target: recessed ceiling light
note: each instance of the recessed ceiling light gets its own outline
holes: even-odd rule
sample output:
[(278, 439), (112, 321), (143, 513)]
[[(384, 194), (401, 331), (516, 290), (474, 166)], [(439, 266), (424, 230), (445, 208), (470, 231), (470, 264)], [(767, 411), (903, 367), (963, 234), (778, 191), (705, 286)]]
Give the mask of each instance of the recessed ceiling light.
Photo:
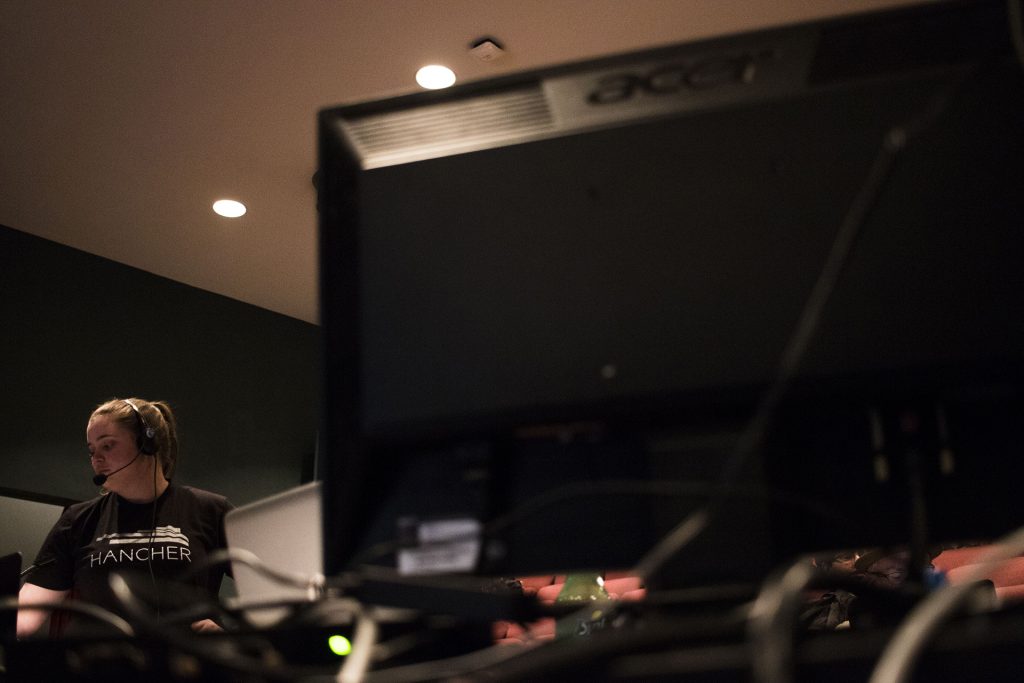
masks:
[(422, 87), (428, 89), (441, 89), (449, 87), (455, 83), (456, 77), (454, 73), (450, 68), (440, 65), (427, 65), (418, 70), (415, 77), (418, 84)]
[(223, 199), (214, 202), (212, 209), (219, 215), (230, 218), (236, 218), (245, 214), (247, 209), (244, 204), (234, 200)]

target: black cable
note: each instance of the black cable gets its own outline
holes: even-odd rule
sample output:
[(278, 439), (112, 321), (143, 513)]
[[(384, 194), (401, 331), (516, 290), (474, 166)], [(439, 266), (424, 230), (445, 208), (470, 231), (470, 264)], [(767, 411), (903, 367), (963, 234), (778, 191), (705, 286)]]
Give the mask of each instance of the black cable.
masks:
[[(886, 134), (866, 177), (845, 215), (820, 273), (806, 301), (796, 326), (782, 354), (775, 379), (760, 399), (754, 413), (742, 432), (735, 448), (719, 477), (723, 489), (732, 484), (749, 460), (760, 448), (782, 399), (796, 375), (799, 365), (820, 322), (826, 306), (837, 284), (868, 213), (875, 203), (896, 155), (906, 142), (905, 129), (893, 128)], [(694, 536), (680, 534), (691, 523), (692, 515), (685, 519), (651, 551), (651, 557), (664, 558), (655, 566), (651, 566), (652, 575), (644, 578), (650, 580), (660, 567), (692, 541)], [(715, 518), (726, 499), (720, 496), (711, 501), (704, 510), (698, 511), (711, 519)]]
[(806, 591), (814, 589), (843, 589), (852, 593), (859, 600), (869, 601), (876, 606), (885, 606), (907, 613), (927, 595), (927, 589), (923, 584), (907, 583), (890, 587), (871, 584), (861, 573), (818, 569), (813, 564), (812, 557), (800, 557), (792, 564), (767, 579), (750, 609), (748, 625), (752, 671), (755, 682), (763, 683), (788, 683), (795, 680), (793, 665), (797, 634), (801, 625), (799, 618), (802, 610), (807, 604)]
[[(499, 645), (452, 658), (383, 669), (369, 673), (367, 683), (412, 683), (416, 681), (456, 680), (469, 681), (553, 679), (564, 672), (564, 679), (579, 678), (582, 671), (607, 675), (611, 662), (620, 655), (649, 652), (691, 641), (720, 643), (724, 639), (731, 643), (742, 636), (744, 625), (749, 628), (754, 602), (749, 602), (746, 586), (738, 586), (733, 590), (698, 588), (663, 592), (640, 603), (618, 603), (618, 608), (644, 611), (654, 607), (657, 617), (665, 606), (724, 601), (736, 604), (736, 608), (710, 615), (702, 610), (689, 617), (645, 621), (637, 628), (603, 631), (592, 639), (571, 639), (567, 641), (553, 641), (534, 648)], [(785, 593), (775, 593), (766, 583), (766, 591), (788, 604), (803, 605), (803, 592), (797, 588), (802, 584), (806, 588), (840, 587), (855, 590), (864, 597), (878, 600), (891, 599), (907, 609), (920, 597), (913, 589), (887, 589), (865, 583), (849, 573), (813, 571), (805, 575), (806, 581), (789, 581)], [(771, 637), (775, 637), (785, 620), (775, 619)], [(787, 624), (781, 634), (792, 639), (793, 635)], [(674, 594), (679, 594), (675, 600), (665, 600)], [(767, 610), (764, 614), (771, 615), (776, 610)]]
[(19, 603), (18, 598), (2, 598), (0, 602), (0, 612), (4, 612), (24, 610), (36, 610), (48, 612), (66, 611), (87, 616), (111, 626), (124, 635), (131, 637), (135, 635), (134, 630), (130, 624), (119, 616), (94, 604), (71, 599), (65, 599), (58, 603), (47, 603), (27, 604)]
[[(195, 564), (177, 580), (182, 583), (209, 569), (234, 562), (245, 565), (263, 576), (283, 585), (287, 585), (307, 591), (305, 599), (293, 598), (256, 601), (227, 606), (218, 599), (212, 599), (205, 593), (189, 607), (164, 616), (164, 620), (170, 623), (179, 623), (185, 619), (200, 617), (214, 610), (221, 618), (228, 617), (225, 627), (237, 626), (242, 623), (249, 627), (244, 615), (250, 611), (277, 608), (289, 608), (288, 621), (308, 619), (310, 614), (322, 608), (327, 582), (322, 574), (306, 574), (281, 570), (271, 567), (250, 551), (240, 548), (218, 549), (206, 556), (204, 560)], [(333, 585), (344, 588), (346, 579), (334, 580)], [(336, 607), (342, 606), (342, 602), (351, 610), (353, 602), (349, 601), (338, 601)], [(300, 612), (299, 607), (307, 608)]]
[[(161, 621), (168, 625), (187, 625), (215, 613), (223, 621), (225, 630), (251, 630), (251, 625), (243, 618), (246, 612), (265, 609), (288, 608), (292, 614), (284, 620), (290, 624), (314, 620), (321, 621), (325, 618), (324, 611), (329, 609), (331, 622), (348, 621), (338, 617), (338, 610), (347, 609), (346, 618), (356, 605), (354, 600), (340, 598), (325, 600), (323, 593), (325, 581), (322, 575), (307, 575), (280, 571), (270, 567), (249, 551), (235, 548), (216, 551), (190, 569), (186, 574), (176, 580), (161, 582), (158, 587), (161, 593), (176, 590), (185, 590), (190, 592), (186, 600), (178, 600), (187, 604), (183, 608), (161, 615)], [(310, 591), (306, 598), (279, 598), (246, 602), (233, 605), (228, 605), (206, 591), (186, 582), (189, 578), (210, 568), (222, 565), (232, 561), (239, 562), (253, 568), (273, 580)], [(135, 595), (137, 601), (142, 596)]]
[[(723, 490), (733, 483), (753, 455), (760, 450), (777, 410), (794, 379), (812, 338), (819, 326), (828, 302), (835, 290), (869, 214), (874, 208), (889, 177), (896, 158), (904, 151), (910, 141), (919, 137), (947, 110), (953, 97), (975, 70), (966, 68), (932, 96), (918, 115), (905, 124), (893, 126), (885, 133), (870, 167), (842, 220), (822, 269), (809, 294), (793, 332), (782, 353), (775, 378), (758, 403), (754, 413), (741, 433), (740, 437), (719, 478)], [(691, 521), (692, 515), (680, 523), (651, 553), (667, 559), (673, 557), (695, 538), (682, 533)], [(721, 496), (711, 501), (702, 513), (706, 514), (709, 522), (715, 518), (726, 499)]]
[(483, 669), (524, 654), (522, 649), (502, 645), (495, 645), (484, 649), (446, 659), (395, 667), (369, 672), (365, 679), (367, 683), (411, 683), (419, 681), (433, 681), (452, 678)]
[[(834, 289), (843, 263), (847, 260), (855, 238), (876, 201), (898, 154), (905, 149), (909, 141), (922, 135), (948, 108), (954, 96), (974, 71), (967, 69), (931, 97), (920, 114), (906, 125), (892, 127), (886, 135), (868, 175), (845, 218), (836, 241), (844, 243), (829, 282), (812, 305), (816, 293), (829, 267), (828, 262), (807, 304), (795, 337), (804, 337), (799, 353), (793, 350), (799, 345), (793, 343), (784, 355), (779, 377), (752, 420), (751, 427), (757, 440), (763, 438), (769, 421), (806, 348), (806, 344), (817, 325), (829, 296)], [(793, 634), (804, 590), (815, 576), (808, 561), (800, 560), (785, 571), (770, 579), (758, 600), (751, 622), (752, 654), (756, 681), (787, 683), (792, 679)], [(913, 445), (908, 455), (911, 498), (912, 555), (917, 558), (923, 555), (927, 533), (927, 520), (918, 454)], [(753, 449), (736, 455), (735, 460), (741, 465)], [(829, 262), (837, 254), (835, 244)]]
[(248, 550), (240, 548), (223, 548), (215, 551), (206, 556), (205, 560), (195, 564), (181, 576), (180, 580), (185, 581), (210, 568), (234, 562), (240, 563), (274, 581), (319, 593), (325, 585), (325, 577), (321, 574), (306, 574), (276, 569), (267, 564), (254, 553)]
[(763, 486), (732, 485), (725, 488), (716, 483), (665, 480), (655, 481), (620, 479), (586, 482), (577, 482), (546, 492), (528, 500), (514, 510), (490, 522), (484, 529), (489, 534), (496, 533), (555, 504), (578, 497), (597, 496), (617, 497), (631, 495), (650, 497), (719, 496), (770, 501), (786, 504), (832, 522), (850, 526), (855, 524), (853, 520), (849, 520), (815, 501)]
[[(222, 620), (225, 631), (252, 630), (252, 626), (244, 620), (245, 612), (275, 609), (289, 609), (293, 613), (277, 625), (284, 624), (309, 623), (321, 620), (321, 612), (332, 600), (324, 598), (313, 602), (297, 599), (271, 599), (248, 602), (235, 605), (227, 605), (217, 600), (208, 598), (195, 600), (193, 604), (176, 611), (163, 614), (161, 620), (168, 625), (189, 625), (200, 619), (209, 617), (213, 612)], [(336, 618), (331, 621), (344, 621)]]
[[(789, 505), (849, 529), (857, 529), (857, 521), (850, 519), (815, 501), (764, 486), (664, 480), (656, 481), (625, 479), (608, 479), (588, 482), (575, 482), (551, 489), (528, 499), (510, 511), (487, 523), (481, 532), (486, 540), (502, 531), (557, 504), (579, 498), (636, 496), (655, 497), (687, 497), (696, 496), (713, 498), (765, 500)], [(375, 544), (357, 555), (352, 564), (357, 565), (380, 559), (404, 547), (400, 541), (393, 539)], [(475, 533), (445, 539), (444, 543), (479, 540)]]
[(915, 663), (929, 641), (945, 620), (974, 596), (978, 588), (978, 582), (985, 580), (990, 572), (1002, 562), (1021, 555), (1024, 550), (1024, 528), (1020, 528), (993, 543), (993, 550), (982, 556), (965, 576), (960, 577), (957, 584), (945, 586), (933, 592), (918, 604), (904, 620), (888, 643), (880, 656), (869, 683), (902, 683), (909, 680)]
[(159, 466), (159, 459), (154, 454), (153, 459), (153, 493), (150, 536), (149, 543), (149, 553), (147, 563), (152, 584), (157, 601), (156, 608), (157, 617), (159, 618), (161, 610), (160, 603), (160, 594), (157, 587), (153, 565), (153, 547), (155, 542), (157, 514), (157, 469)]
[[(233, 672), (245, 674), (245, 680), (302, 681), (309, 683), (337, 680), (335, 676), (325, 676), (321, 667), (308, 668), (288, 665), (272, 643), (262, 636), (260, 630), (233, 634), (228, 638), (194, 633), (186, 627), (194, 615), (188, 613), (191, 608), (155, 620), (132, 589), (127, 576), (115, 573), (108, 578), (115, 598), (140, 632), (207, 663)], [(363, 610), (356, 601), (349, 599), (335, 601), (348, 610), (349, 616), (361, 614)], [(321, 607), (325, 604), (322, 600), (314, 603), (278, 601), (264, 603), (268, 606), (304, 605)], [(252, 654), (240, 651), (244, 645)], [(210, 604), (220, 605), (211, 600), (206, 601)], [(185, 628), (174, 628), (175, 624)], [(262, 603), (252, 605), (260, 607)]]
[[(575, 638), (552, 641), (536, 647), (497, 645), (456, 657), (377, 670), (368, 674), (367, 683), (408, 683), (439, 680), (480, 681), (575, 680), (591, 676), (597, 680), (609, 679), (610, 662), (622, 655), (653, 651), (677, 645), (692, 639), (709, 643), (727, 639), (731, 641), (740, 636), (747, 617), (747, 609), (738, 609), (711, 616), (704, 614), (695, 617), (679, 619), (659, 619), (643, 623), (639, 628), (603, 630), (588, 638)], [(619, 603), (620, 608), (642, 608), (644, 603)]]
[(293, 668), (280, 664), (281, 658), (268, 656), (271, 647), (269, 643), (264, 643), (264, 656), (249, 657), (238, 650), (236, 640), (215, 638), (205, 639), (203, 635), (194, 634), (189, 630), (180, 631), (161, 622), (148, 613), (121, 574), (114, 573), (109, 576), (110, 588), (115, 598), (130, 617), (139, 631), (198, 659), (230, 671), (246, 674), (249, 680), (290, 681), (300, 680), (302, 676)]

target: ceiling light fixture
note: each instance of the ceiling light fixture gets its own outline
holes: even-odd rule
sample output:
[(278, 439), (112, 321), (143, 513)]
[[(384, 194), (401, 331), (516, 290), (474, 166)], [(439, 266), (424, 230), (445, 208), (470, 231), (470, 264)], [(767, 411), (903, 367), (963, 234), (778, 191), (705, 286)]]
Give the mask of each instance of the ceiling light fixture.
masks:
[(449, 87), (455, 83), (456, 79), (455, 73), (449, 68), (441, 65), (430, 65), (422, 67), (418, 70), (415, 77), (418, 84), (425, 89), (441, 89)]
[(213, 211), (222, 216), (230, 218), (236, 218), (245, 214), (247, 210), (244, 204), (234, 200), (222, 199), (215, 202), (212, 206)]

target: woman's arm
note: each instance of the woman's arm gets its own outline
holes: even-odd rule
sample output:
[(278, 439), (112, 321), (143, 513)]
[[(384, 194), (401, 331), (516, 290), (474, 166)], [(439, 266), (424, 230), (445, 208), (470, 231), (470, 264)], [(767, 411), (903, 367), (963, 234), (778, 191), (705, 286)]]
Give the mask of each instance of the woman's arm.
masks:
[[(18, 598), (20, 605), (28, 606), (33, 604), (58, 603), (71, 591), (67, 590), (56, 590), (44, 588), (27, 582), (21, 587)], [(19, 609), (17, 616), (17, 638), (21, 639), (36, 633), (49, 615), (48, 611), (41, 610)]]

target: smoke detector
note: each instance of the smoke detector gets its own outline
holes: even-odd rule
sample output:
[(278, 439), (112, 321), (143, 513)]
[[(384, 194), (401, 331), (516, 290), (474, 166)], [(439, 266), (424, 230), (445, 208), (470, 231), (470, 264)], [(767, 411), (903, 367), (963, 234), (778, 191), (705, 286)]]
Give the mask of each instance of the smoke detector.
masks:
[(485, 62), (491, 62), (499, 59), (504, 56), (505, 51), (501, 44), (495, 39), (490, 37), (483, 37), (473, 42), (470, 46), (470, 54), (479, 60)]

